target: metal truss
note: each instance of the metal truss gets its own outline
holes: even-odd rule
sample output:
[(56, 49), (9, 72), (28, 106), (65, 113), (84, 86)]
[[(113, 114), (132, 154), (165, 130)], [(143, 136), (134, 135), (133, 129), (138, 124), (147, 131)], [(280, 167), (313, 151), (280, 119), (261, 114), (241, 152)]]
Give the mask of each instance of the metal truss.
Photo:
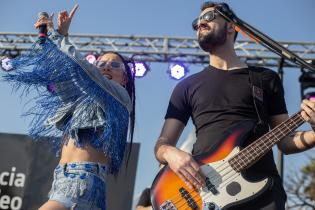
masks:
[[(77, 49), (83, 53), (89, 53), (100, 54), (105, 51), (115, 51), (127, 56), (140, 60), (150, 62), (159, 62), (182, 61), (187, 63), (198, 64), (208, 63), (209, 59), (208, 55), (201, 50), (196, 39), (187, 37), (171, 37), (119, 35), (101, 35), (79, 34), (70, 35), (71, 42), (75, 45)], [(238, 55), (245, 61), (250, 64), (269, 67), (279, 67), (280, 57), (267, 49), (251, 40), (238, 40), (235, 44), (235, 48)], [(0, 56), (6, 56), (13, 57), (28, 51), (30, 47), (37, 39), (37, 34), (25, 33), (8, 33), (2, 32), (0, 35)], [(278, 42), (302, 58), (310, 62), (315, 59), (315, 43), (311, 42)], [(294, 67), (292, 63), (285, 62), (284, 67)]]

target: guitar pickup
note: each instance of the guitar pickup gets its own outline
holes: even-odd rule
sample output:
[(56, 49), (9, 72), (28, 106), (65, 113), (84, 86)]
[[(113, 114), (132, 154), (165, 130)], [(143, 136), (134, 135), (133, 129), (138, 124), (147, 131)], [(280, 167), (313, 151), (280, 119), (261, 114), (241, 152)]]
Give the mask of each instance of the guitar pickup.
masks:
[(197, 210), (198, 208), (198, 207), (195, 201), (191, 196), (189, 192), (184, 188), (180, 188), (179, 191), (182, 197), (183, 198), (185, 199), (189, 207), (193, 210)]
[(218, 194), (218, 191), (215, 186), (210, 180), (207, 176), (206, 178), (205, 182), (206, 180), (206, 184), (207, 190), (208, 190), (214, 195)]

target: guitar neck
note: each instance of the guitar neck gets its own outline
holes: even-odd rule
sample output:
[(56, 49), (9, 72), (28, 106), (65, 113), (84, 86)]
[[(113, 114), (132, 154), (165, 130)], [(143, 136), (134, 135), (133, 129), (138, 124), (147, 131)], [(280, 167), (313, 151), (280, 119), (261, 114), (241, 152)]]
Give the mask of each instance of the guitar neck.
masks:
[(249, 167), (255, 163), (269, 151), (271, 150), (273, 146), (281, 140), (292, 132), (297, 128), (304, 123), (303, 119), (300, 112), (298, 112), (288, 119), (277, 126), (275, 128), (258, 139), (242, 150), (228, 161), (234, 170), (239, 172)]

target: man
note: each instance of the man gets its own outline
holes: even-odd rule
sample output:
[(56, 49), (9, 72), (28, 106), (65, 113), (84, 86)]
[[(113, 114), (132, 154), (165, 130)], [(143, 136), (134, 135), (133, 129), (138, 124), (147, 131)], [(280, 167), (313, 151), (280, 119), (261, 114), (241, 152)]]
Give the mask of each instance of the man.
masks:
[[(191, 116), (196, 129), (197, 140), (194, 145), (192, 155), (198, 155), (215, 148), (225, 131), (239, 122), (247, 120), (258, 122), (258, 113), (253, 98), (249, 73), (253, 68), (242, 62), (237, 56), (234, 49), (234, 42), (236, 34), (233, 23), (227, 22), (224, 18), (214, 11), (215, 7), (225, 4), (219, 3), (207, 2), (202, 5), (200, 17), (192, 24), (197, 32), (198, 41), (201, 48), (210, 54), (210, 66), (180, 82), (173, 91), (169, 104), (161, 134), (155, 146), (155, 154), (158, 161), (169, 166), (189, 187), (199, 189), (205, 186), (205, 180), (199, 165), (190, 154), (176, 148), (176, 144), (187, 122)], [(251, 210), (264, 209), (284, 210), (286, 198), (282, 183), (275, 166), (271, 150), (265, 156), (246, 171), (249, 178), (256, 179), (267, 177), (272, 177), (273, 183), (271, 188), (265, 193), (252, 200), (241, 205), (228, 208), (229, 209), (242, 209)], [(263, 87), (264, 99), (267, 112), (268, 126), (272, 129), (288, 118), (281, 81), (276, 73), (267, 69), (263, 69), (261, 76)], [(285, 154), (297, 153), (312, 148), (315, 144), (315, 131), (294, 132), (280, 141), (277, 146)], [(304, 100), (301, 106), (303, 119), (315, 126), (315, 100)], [(256, 138), (267, 131), (268, 127), (257, 125)], [(243, 146), (248, 145), (254, 138), (250, 138)]]

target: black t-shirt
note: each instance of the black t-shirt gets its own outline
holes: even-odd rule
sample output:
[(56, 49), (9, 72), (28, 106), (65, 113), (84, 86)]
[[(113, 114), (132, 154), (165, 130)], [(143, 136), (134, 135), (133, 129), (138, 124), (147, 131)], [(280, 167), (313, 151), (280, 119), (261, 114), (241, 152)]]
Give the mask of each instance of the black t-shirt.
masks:
[[(191, 116), (196, 129), (197, 140), (193, 149), (193, 154), (200, 154), (210, 149), (216, 142), (222, 134), (222, 132), (238, 121), (245, 120), (257, 120), (257, 113), (256, 113), (251, 92), (248, 69), (237, 69), (228, 71), (217, 69), (213, 67), (207, 67), (202, 71), (191, 76), (180, 82), (175, 88), (171, 97), (165, 119), (170, 118), (174, 118), (179, 120), (186, 124)], [(267, 103), (267, 111), (270, 116), (280, 114), (287, 113), (284, 97), (283, 88), (280, 80), (276, 72), (266, 69), (262, 74), (264, 94), (267, 94), (264, 99)]]
[(142, 192), (142, 193), (137, 204), (137, 206), (141, 206), (146, 207), (153, 205), (151, 204), (150, 193), (150, 188), (145, 188)]
[[(197, 139), (192, 152), (195, 155), (201, 154), (211, 149), (217, 145), (222, 138), (223, 132), (240, 121), (247, 120), (251, 120), (257, 122), (258, 119), (254, 104), (249, 77), (249, 71), (251, 67), (226, 71), (210, 66), (201, 71), (187, 78), (178, 83), (173, 92), (171, 97), (165, 118), (174, 118), (179, 120), (186, 125), (190, 116), (196, 128), (196, 133)], [(263, 89), (264, 99), (266, 103), (266, 110), (269, 117), (275, 115), (287, 113), (284, 97), (283, 87), (279, 77), (276, 72), (265, 68), (262, 73)], [(271, 151), (250, 168), (259, 174), (278, 176), (274, 161), (272, 151)], [(254, 139), (248, 140), (253, 141)]]

